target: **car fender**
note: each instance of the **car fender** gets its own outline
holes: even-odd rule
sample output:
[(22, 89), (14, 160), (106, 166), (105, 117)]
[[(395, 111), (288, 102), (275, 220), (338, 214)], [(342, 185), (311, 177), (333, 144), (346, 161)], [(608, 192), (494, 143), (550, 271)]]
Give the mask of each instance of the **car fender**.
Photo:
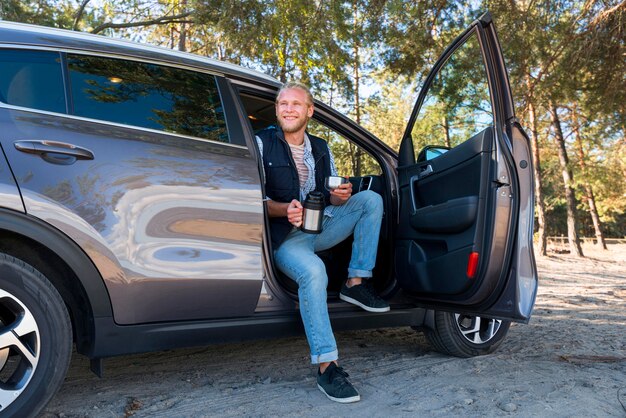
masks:
[(82, 307), (84, 312), (89, 312), (90, 318), (82, 318), (82, 323), (92, 324), (86, 327), (77, 327), (77, 348), (79, 352), (88, 355), (92, 350), (96, 333), (94, 320), (98, 318), (112, 318), (112, 310), (109, 296), (101, 275), (85, 252), (71, 239), (53, 226), (35, 217), (9, 209), (0, 208), (0, 230), (9, 232), (35, 242), (55, 254), (62, 259), (76, 276), (86, 295), (88, 307)]

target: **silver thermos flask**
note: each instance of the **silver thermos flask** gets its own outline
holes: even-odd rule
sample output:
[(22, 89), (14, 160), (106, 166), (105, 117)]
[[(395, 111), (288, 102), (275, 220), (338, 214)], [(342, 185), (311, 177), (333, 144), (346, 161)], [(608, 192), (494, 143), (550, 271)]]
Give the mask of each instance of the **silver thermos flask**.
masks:
[(303, 232), (307, 233), (318, 234), (322, 232), (322, 225), (324, 209), (324, 197), (322, 193), (317, 191), (313, 191), (308, 194), (303, 204), (303, 217), (302, 224), (300, 228)]

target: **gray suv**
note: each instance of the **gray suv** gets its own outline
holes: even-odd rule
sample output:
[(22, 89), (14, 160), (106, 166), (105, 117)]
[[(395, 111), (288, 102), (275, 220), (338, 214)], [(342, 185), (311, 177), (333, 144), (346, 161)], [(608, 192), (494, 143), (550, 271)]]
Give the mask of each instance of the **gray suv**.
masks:
[[(76, 351), (90, 358), (92, 370), (101, 376), (105, 357), (187, 346), (298, 334), (303, 330), (298, 312), (297, 285), (274, 268), (264, 200), (262, 172), (254, 132), (275, 123), (273, 101), (280, 82), (263, 74), (203, 57), (102, 37), (0, 21), (0, 333), (0, 412), (8, 416), (37, 415), (62, 384), (75, 343)], [(529, 322), (538, 284), (532, 248), (533, 216), (533, 183), (529, 141), (515, 117), (507, 74), (492, 20), (488, 14), (477, 20), (447, 48), (424, 83), (398, 150), (392, 149), (339, 112), (318, 101), (310, 129), (328, 141), (341, 174), (349, 175), (355, 192), (372, 189), (383, 197), (384, 209), (374, 287), (393, 307), (388, 313), (366, 313), (338, 299), (339, 284), (346, 278), (351, 239), (322, 254), (329, 274), (328, 304), (335, 330), (408, 325), (424, 331), (436, 349), (454, 356), (473, 356), (491, 352), (502, 342), (512, 321)]]

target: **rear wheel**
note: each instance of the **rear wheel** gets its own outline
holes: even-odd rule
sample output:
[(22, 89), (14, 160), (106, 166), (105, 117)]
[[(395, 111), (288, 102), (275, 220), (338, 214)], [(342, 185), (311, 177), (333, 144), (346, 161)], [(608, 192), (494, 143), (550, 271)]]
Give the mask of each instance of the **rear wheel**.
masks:
[(62, 299), (50, 282), (40, 273), (29, 265), (13, 257), (0, 253), (0, 415), (29, 417), (37, 414), (53, 396), (63, 382), (71, 357), (72, 337), (69, 316)]
[(426, 328), (426, 336), (434, 347), (442, 353), (459, 357), (472, 357), (494, 352), (503, 341), (510, 326), (510, 321), (453, 313), (436, 311), (435, 314), (434, 329)]

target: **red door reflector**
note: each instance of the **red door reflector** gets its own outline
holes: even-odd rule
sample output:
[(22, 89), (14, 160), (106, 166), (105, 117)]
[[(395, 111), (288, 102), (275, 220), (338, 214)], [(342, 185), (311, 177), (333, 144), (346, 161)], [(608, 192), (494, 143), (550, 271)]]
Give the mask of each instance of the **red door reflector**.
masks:
[(479, 259), (479, 253), (477, 252), (472, 252), (469, 256), (466, 274), (468, 278), (472, 279), (475, 277), (477, 270)]

